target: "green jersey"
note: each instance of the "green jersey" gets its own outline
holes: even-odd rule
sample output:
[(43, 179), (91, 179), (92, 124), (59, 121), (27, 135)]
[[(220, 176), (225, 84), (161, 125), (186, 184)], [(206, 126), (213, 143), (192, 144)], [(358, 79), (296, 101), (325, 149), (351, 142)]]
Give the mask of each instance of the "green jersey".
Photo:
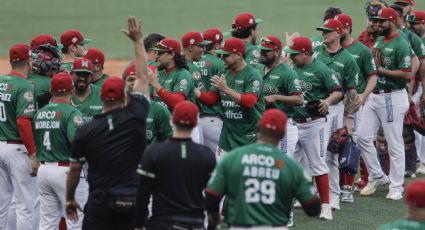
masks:
[(250, 93), (255, 94), (258, 98), (258, 100), (254, 107), (250, 109), (244, 107), (235, 102), (227, 95), (222, 92), (220, 92), (221, 105), (224, 113), (223, 118), (223, 126), (219, 141), (219, 147), (225, 151), (229, 151), (237, 147), (253, 143), (256, 142), (257, 124), (261, 116), (265, 109), (263, 99), (263, 81), (259, 71), (250, 65), (246, 65), (245, 67), (234, 75), (230, 70), (226, 70), (225, 75), (227, 86), (239, 93), (244, 94)]
[(68, 162), (71, 154), (71, 143), (79, 126), (83, 124), (82, 113), (77, 109), (61, 100), (54, 100), (38, 111), (33, 120), (34, 126), (34, 137), (37, 150), (37, 161), (54, 162)]
[(48, 102), (44, 102), (38, 101), (38, 97), (39, 97), (46, 94), (50, 95), (50, 86), (51, 78), (49, 77), (36, 74), (28, 74), (28, 79), (30, 82), (34, 87), (34, 93), (36, 101), (36, 107), (37, 109), (41, 109), (43, 107), (48, 104)]
[[(293, 69), (297, 72), (300, 86), (303, 92), (305, 104), (309, 101), (321, 99), (323, 100), (327, 98), (337, 88), (341, 87), (338, 79), (329, 67), (321, 62), (314, 59), (312, 63), (298, 68), (298, 67)], [(294, 107), (294, 118), (310, 118), (310, 116), (306, 110), (304, 106), (300, 107), (296, 106), (298, 107)]]
[(312, 45), (313, 49), (314, 50), (319, 47), (323, 45), (323, 37), (322, 35), (319, 35), (315, 36), (309, 39), (312, 41)]
[(91, 87), (91, 91), (89, 95), (83, 100), (85, 101), (80, 101), (76, 96), (72, 96), (71, 101), (71, 105), (78, 109), (83, 113), (83, 117), (84, 123), (86, 123), (90, 121), (93, 117), (93, 116), (101, 113), (103, 108), (103, 104), (100, 98), (100, 88), (93, 85), (88, 86)]
[(25, 76), (18, 73), (12, 72), (6, 75), (0, 76), (0, 141), (15, 140), (19, 141), (21, 138), (18, 132), (17, 124), (16, 123), (16, 119), (20, 117), (27, 117), (32, 118), (35, 113), (35, 105), (33, 93), (34, 90), (32, 86)]
[[(195, 101), (194, 86), (194, 82), (191, 73), (187, 70), (183, 68), (179, 69), (175, 68), (169, 71), (164, 70), (159, 72), (158, 80), (159, 84), (163, 87), (163, 89), (171, 93), (179, 93), (184, 95), (187, 100), (194, 102)], [(160, 103), (171, 111), (171, 110), (161, 99), (155, 90), (151, 87), (152, 100)]]
[(170, 112), (163, 106), (157, 102), (151, 101), (148, 116), (146, 122), (146, 144), (148, 145), (162, 141), (171, 136), (172, 136), (172, 128), (170, 123), (171, 119)]
[[(384, 69), (391, 70), (403, 70), (411, 72), (412, 66), (412, 53), (411, 48), (407, 40), (398, 33), (392, 37), (387, 39), (382, 36), (378, 37), (373, 47), (381, 50), (381, 54), (383, 58), (384, 62)], [(388, 78), (382, 75), (378, 75), (376, 90), (393, 89), (402, 89), (406, 88), (407, 81), (403, 79), (394, 79)]]
[(69, 62), (63, 62), (60, 67), (61, 72), (62, 71), (71, 72), (73, 63), (73, 61)]
[(405, 27), (402, 31), (406, 36), (407, 39), (410, 44), (413, 51), (419, 59), (421, 59), (425, 58), (425, 46), (422, 41), (420, 37), (418, 35), (406, 28)]
[(94, 85), (100, 88), (101, 88), (103, 83), (109, 75), (108, 74), (104, 74), (96, 81), (91, 83)]
[[(194, 62), (194, 65), (198, 67), (201, 75), (195, 75), (192, 73), (193, 78), (195, 82), (195, 86), (202, 91), (206, 92), (210, 91), (211, 87), (211, 76), (219, 76), (224, 73), (225, 70), (223, 61), (219, 58), (213, 55), (206, 53), (199, 62)], [(222, 116), (223, 111), (222, 110), (218, 103), (214, 106), (210, 107), (203, 104), (198, 101), (198, 106), (200, 109), (200, 116)]]
[(379, 227), (378, 230), (421, 230), (425, 229), (425, 222), (422, 222), (414, 220), (401, 219), (390, 223), (385, 224)]
[[(265, 75), (265, 65), (260, 65), (260, 72), (263, 76), (263, 86), (264, 96), (274, 95), (276, 94), (280, 95), (289, 96), (296, 94), (302, 94), (302, 92), (296, 72), (287, 65), (282, 63), (272, 69)], [(286, 105), (286, 104), (278, 101), (265, 107), (270, 108), (277, 108), (285, 112), (289, 118), (293, 117), (293, 106)]]
[(288, 221), (293, 199), (297, 198), (302, 204), (315, 198), (310, 182), (304, 176), (303, 170), (299, 164), (280, 151), (276, 146), (268, 144), (260, 144), (256, 143), (238, 148), (226, 154), (216, 167), (207, 186), (207, 191), (215, 194), (226, 195), (226, 211), (225, 221), (231, 225), (286, 225)]
[(260, 63), (259, 61), (260, 57), (260, 50), (258, 46), (252, 44), (252, 43), (245, 41), (244, 40), (246, 47), (245, 59), (246, 63), (247, 63), (254, 66)]
[(327, 53), (325, 46), (321, 46), (316, 49), (314, 56), (316, 60), (320, 61), (328, 66), (332, 70), (334, 74), (338, 79), (340, 83), (344, 90), (357, 89), (359, 82), (359, 68), (356, 62), (350, 53), (350, 52), (342, 48), (336, 53)]
[(360, 42), (359, 41), (355, 41), (347, 47), (343, 47), (348, 51), (349, 51), (355, 60), (359, 68), (359, 76), (357, 88), (357, 92), (360, 94), (363, 93), (367, 85), (368, 79), (368, 77), (374, 74), (376, 74), (376, 67), (374, 59), (372, 54), (369, 48)]

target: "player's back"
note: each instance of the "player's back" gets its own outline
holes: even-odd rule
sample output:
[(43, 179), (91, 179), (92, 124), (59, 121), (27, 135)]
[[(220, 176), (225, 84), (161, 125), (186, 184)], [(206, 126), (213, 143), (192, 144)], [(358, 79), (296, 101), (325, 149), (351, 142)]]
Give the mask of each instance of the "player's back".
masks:
[(77, 128), (83, 124), (82, 114), (79, 110), (68, 104), (64, 103), (64, 101), (60, 99), (53, 99), (53, 101), (38, 111), (34, 118), (34, 136), (37, 147), (37, 158), (39, 161), (52, 162), (68, 162), (71, 154), (71, 142), (73, 139)]
[(0, 140), (20, 140), (16, 123), (16, 119), (19, 117), (26, 117), (24, 116), (32, 117), (35, 110), (34, 104), (33, 89), (32, 85), (22, 76), (18, 76), (4, 75), (0, 77)]
[[(300, 184), (304, 180), (298, 179), (303, 177), (302, 169), (297, 163), (289, 158), (279, 150), (276, 146), (268, 144), (259, 144), (255, 143), (232, 151), (223, 159), (224, 169), (229, 178), (226, 180), (227, 198), (226, 222), (234, 226), (241, 225), (286, 225), (288, 218), (293, 198), (297, 195)], [(305, 187), (309, 187), (308, 183)]]

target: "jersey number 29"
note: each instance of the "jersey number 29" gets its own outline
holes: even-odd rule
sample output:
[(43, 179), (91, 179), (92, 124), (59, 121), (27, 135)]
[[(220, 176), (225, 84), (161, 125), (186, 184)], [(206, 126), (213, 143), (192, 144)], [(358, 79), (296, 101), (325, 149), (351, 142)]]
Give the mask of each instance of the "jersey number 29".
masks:
[(264, 180), (260, 182), (258, 179), (252, 178), (250, 178), (245, 181), (246, 190), (245, 191), (245, 199), (247, 203), (257, 203), (261, 201), (261, 203), (266, 204), (270, 204), (274, 203), (275, 199), (275, 182), (271, 180)]

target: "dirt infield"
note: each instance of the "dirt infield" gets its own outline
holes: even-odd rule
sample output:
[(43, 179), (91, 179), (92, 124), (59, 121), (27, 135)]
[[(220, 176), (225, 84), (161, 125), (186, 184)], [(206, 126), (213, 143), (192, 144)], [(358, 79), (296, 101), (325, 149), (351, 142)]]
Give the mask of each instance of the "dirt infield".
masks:
[[(110, 59), (105, 61), (105, 73), (109, 74), (111, 76), (121, 76), (123, 69), (128, 62), (128, 60), (118, 59)], [(0, 58), (0, 74), (5, 74), (9, 72), (10, 68), (9, 60), (10, 59), (2, 57), (4, 58)]]

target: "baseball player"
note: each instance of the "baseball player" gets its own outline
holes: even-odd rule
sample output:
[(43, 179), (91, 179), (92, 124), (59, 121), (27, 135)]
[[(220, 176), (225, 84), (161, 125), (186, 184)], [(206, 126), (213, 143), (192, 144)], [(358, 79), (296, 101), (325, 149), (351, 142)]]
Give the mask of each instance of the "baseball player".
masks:
[(202, 103), (213, 105), (220, 99), (224, 115), (223, 118), (223, 127), (220, 136), (219, 145), (215, 155), (220, 158), (227, 152), (235, 148), (255, 142), (256, 138), (256, 125), (264, 109), (263, 94), (262, 90), (263, 86), (263, 82), (260, 74), (254, 67), (246, 63), (244, 57), (246, 50), (245, 44), (241, 39), (235, 38), (228, 38), (224, 43), (222, 49), (216, 51), (224, 61), (226, 71), (224, 75), (211, 77), (211, 83), (216, 94), (203, 92), (199, 98)]
[[(336, 130), (345, 126), (349, 135), (353, 134), (354, 122), (355, 104), (357, 96), (356, 88), (359, 83), (359, 68), (356, 62), (349, 52), (342, 47), (340, 41), (343, 30), (343, 26), (341, 22), (335, 19), (330, 19), (325, 21), (324, 25), (316, 29), (322, 31), (323, 39), (323, 45), (316, 47), (314, 55), (316, 59), (327, 65), (338, 79), (345, 93), (345, 107), (342, 100), (336, 104), (329, 107), (329, 115), (327, 121), (329, 127), (327, 135), (329, 140), (330, 137)], [(339, 166), (338, 159), (339, 155), (327, 151), (326, 161), (330, 171), (331, 207), (338, 210), (340, 209), (339, 201), (341, 193), (339, 183), (340, 179), (338, 166)], [(344, 114), (346, 118), (344, 122)]]
[(28, 71), (30, 70), (30, 46), (23, 44), (16, 44), (9, 49), (10, 63), (12, 68), (11, 72), (0, 77), (0, 166), (0, 201), (0, 229), (5, 229), (10, 204), (13, 196), (15, 202), (17, 217), (16, 229), (33, 229), (33, 214), (36, 197), (36, 181), (34, 177), (37, 175), (38, 165), (36, 158), (36, 149), (33, 137), (31, 120), (35, 112), (35, 105), (33, 93), (33, 88), (27, 78)]
[[(416, 10), (409, 15), (408, 20), (411, 31), (412, 31), (422, 38), (422, 41), (425, 45), (425, 12)], [(425, 103), (425, 93), (423, 93), (425, 88), (425, 75), (423, 71), (419, 71), (415, 79), (416, 87), (416, 93), (413, 94), (412, 100), (418, 105)], [(425, 174), (425, 138), (421, 135), (415, 131), (416, 147), (420, 163), (415, 173), (421, 174)]]
[(254, 17), (252, 13), (248, 12), (239, 14), (235, 17), (232, 24), (232, 28), (231, 33), (233, 37), (238, 38), (243, 40), (246, 46), (246, 50), (245, 57), (246, 63), (251, 65), (255, 65), (259, 64), (260, 55), (260, 51), (257, 46), (257, 42), (258, 24), (262, 22), (262, 20)]
[(58, 49), (51, 45), (47, 44), (43, 44), (33, 49), (32, 50), (32, 72), (28, 76), (28, 80), (33, 84), (36, 101), (36, 108), (40, 109), (46, 105), (49, 101), (51, 97), (49, 90), (51, 77), (60, 70), (61, 60), (60, 54)]
[(280, 61), (281, 52), (283, 47), (281, 42), (276, 36), (268, 36), (261, 38), (260, 43), (261, 56), (260, 61), (262, 64), (259, 72), (263, 75), (263, 88), (265, 105), (267, 109), (276, 108), (284, 111), (288, 118), (285, 134), (280, 144), (280, 149), (291, 157), (293, 157), (297, 141), (298, 133), (296, 126), (294, 124), (292, 119), (294, 111), (293, 106), (300, 106), (304, 105), (304, 100), (297, 76), (296, 72), (292, 70), (289, 66)]
[[(203, 34), (204, 39), (211, 42), (211, 43), (205, 46), (205, 52), (200, 61), (194, 63), (200, 70), (201, 76), (199, 84), (195, 90), (199, 97), (201, 93), (197, 93), (197, 91), (209, 92), (212, 88), (211, 81), (211, 76), (219, 76), (225, 72), (224, 61), (217, 57), (216, 51), (220, 49), (224, 37), (222, 32), (217, 28), (211, 28), (206, 30)], [(199, 123), (202, 128), (204, 143), (207, 146), (214, 152), (217, 150), (219, 139), (223, 124), (223, 120), (222, 119), (223, 113), (222, 109), (218, 103), (213, 104), (210, 106), (205, 105), (198, 100), (197, 104), (200, 109), (200, 121)]]
[(298, 127), (298, 140), (293, 158), (298, 159), (305, 153), (311, 173), (315, 179), (322, 204), (322, 208), (320, 216), (321, 219), (332, 220), (332, 210), (329, 204), (329, 169), (326, 163), (326, 149), (328, 138), (326, 132), (328, 128), (325, 117), (328, 112), (330, 106), (340, 101), (342, 97), (342, 88), (335, 74), (324, 64), (316, 60), (312, 56), (312, 44), (311, 40), (305, 37), (297, 37), (285, 48), (285, 52), (288, 53), (295, 66), (294, 70), (297, 72), (300, 85), (306, 102), (320, 100), (316, 113), (308, 112), (305, 107), (294, 107), (294, 114), (293, 119)]
[[(337, 15), (342, 13), (342, 10), (338, 7), (330, 6), (332, 7), (329, 7), (325, 10), (323, 18), (323, 22), (325, 22), (327, 20), (332, 19)], [(318, 47), (323, 45), (323, 37), (322, 35), (318, 35), (311, 38), (313, 49), (314, 50)]]
[(100, 88), (101, 88), (102, 84), (104, 81), (109, 75), (103, 72), (104, 70), (105, 57), (102, 51), (96, 48), (88, 48), (86, 54), (82, 57), (89, 60), (93, 63), (93, 67), (92, 84)]
[[(40, 230), (56, 229), (62, 216), (64, 215), (65, 205), (65, 197), (66, 179), (69, 169), (69, 163), (71, 143), (74, 137), (77, 127), (83, 124), (82, 114), (79, 110), (70, 105), (71, 96), (74, 89), (72, 77), (70, 74), (64, 72), (53, 76), (50, 89), (53, 97), (49, 104), (38, 111), (34, 118), (34, 132), (35, 142), (38, 150), (37, 155), (37, 159), (41, 164), (38, 173), (38, 188), (40, 196)], [(80, 204), (85, 204), (88, 193), (88, 186), (86, 180), (80, 180), (76, 194), (76, 198)], [(83, 213), (79, 211), (79, 218), (77, 222), (66, 221), (68, 229), (81, 229)]]
[(84, 54), (86, 49), (85, 50), (85, 45), (91, 42), (91, 39), (84, 38), (83, 34), (78, 30), (72, 29), (68, 30), (61, 34), (60, 39), (60, 41), (63, 47), (62, 48), (62, 52), (64, 56), (63, 58), (63, 62), (61, 66), (61, 71), (66, 71), (70, 72), (72, 69), (72, 64), (74, 60), (74, 58), (79, 57), (83, 57)]
[[(172, 136), (172, 128), (170, 124), (170, 118), (171, 120), (170, 112), (163, 106), (160, 103), (153, 101), (150, 102), (150, 107), (148, 115), (146, 122), (146, 144), (148, 145), (159, 142), (163, 141), (168, 138)], [(127, 93), (131, 93), (133, 89), (135, 81), (137, 78), (136, 73), (136, 69), (135, 64), (130, 64), (126, 69), (122, 78), (126, 81)]]
[(206, 189), (206, 205), (211, 221), (208, 229), (214, 229), (220, 218), (218, 213), (221, 197), (227, 195), (225, 218), (225, 222), (230, 225), (230, 229), (243, 229), (247, 228), (258, 229), (288, 229), (286, 226), (288, 222), (290, 209), (292, 205), (292, 199), (296, 198), (300, 200), (307, 215), (316, 217), (320, 212), (320, 200), (312, 191), (311, 183), (305, 177), (299, 164), (280, 151), (278, 145), (284, 134), (287, 118), (283, 112), (277, 109), (270, 109), (265, 112), (258, 124), (258, 139), (256, 143), (234, 149), (221, 160), (215, 169)]
[[(339, 14), (334, 18), (342, 23), (342, 44), (343, 48), (350, 52), (353, 58), (355, 59), (360, 71), (359, 72), (358, 84), (356, 88), (358, 95), (356, 101), (356, 109), (358, 109), (355, 115), (355, 125), (354, 130), (357, 131), (361, 118), (362, 107), (370, 94), (374, 90), (377, 81), (376, 70), (376, 66), (371, 52), (368, 47), (367, 47), (360, 42), (354, 39), (351, 34), (353, 26), (351, 16), (346, 14)], [(341, 197), (341, 201), (350, 203), (354, 202), (353, 191), (352, 186), (356, 175), (349, 175), (344, 173), (342, 178), (343, 184), (343, 188)], [(356, 131), (352, 134), (356, 135)]]
[[(387, 199), (398, 200), (402, 198), (405, 163), (405, 155), (402, 135), (404, 115), (408, 108), (409, 104), (405, 88), (407, 83), (410, 79), (410, 74), (412, 66), (412, 56), (411, 49), (407, 41), (400, 34), (397, 29), (398, 14), (393, 8), (383, 8), (378, 15), (372, 18), (377, 19), (383, 36), (378, 38), (374, 46), (378, 54), (376, 60), (378, 79), (376, 88), (370, 96), (364, 107), (362, 117), (368, 117), (360, 122), (358, 133), (358, 145), (363, 153), (363, 158), (366, 164), (369, 174), (369, 181), (366, 187), (361, 191), (360, 195), (369, 195), (373, 194), (378, 186), (391, 182)], [(373, 144), (373, 138), (376, 131), (381, 123), (387, 138), (391, 169), (389, 179), (383, 172), (380, 167), (377, 157), (376, 150)]]
[(406, 216), (405, 218), (388, 223), (379, 227), (378, 230), (388, 230), (403, 229), (416, 230), (425, 229), (425, 179), (419, 179), (412, 182), (407, 186), (405, 203), (406, 207)]
[(83, 114), (83, 118), (84, 122), (90, 121), (93, 116), (98, 114), (102, 112), (102, 102), (99, 97), (100, 93), (100, 88), (91, 84), (91, 79), (93, 72), (93, 65), (91, 61), (87, 59), (82, 58), (74, 59), (71, 70), (71, 74), (73, 78), (75, 89), (74, 95), (71, 99), (71, 105), (75, 107), (80, 110)]

